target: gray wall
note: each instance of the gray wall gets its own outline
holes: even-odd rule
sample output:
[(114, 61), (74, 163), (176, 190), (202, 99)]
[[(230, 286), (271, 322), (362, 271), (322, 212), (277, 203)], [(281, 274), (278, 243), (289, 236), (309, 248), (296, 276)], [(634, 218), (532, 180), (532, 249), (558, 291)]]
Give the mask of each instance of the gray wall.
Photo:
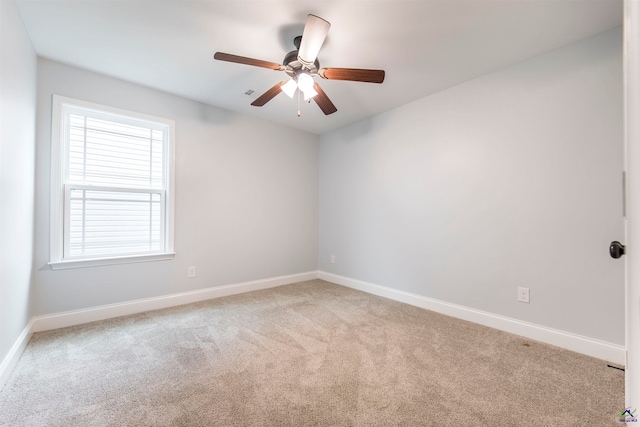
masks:
[[(624, 294), (623, 261), (609, 259), (607, 248), (611, 239), (623, 240), (621, 172), (623, 140), (622, 32), (616, 29), (468, 82), (321, 137), (320, 144), (320, 224), (319, 269), (325, 271), (618, 344), (624, 344)], [(531, 304), (516, 302), (517, 286), (531, 288)], [(329, 263), (331, 253), (336, 256), (336, 264)]]
[[(34, 300), (34, 315), (40, 315), (247, 281), (316, 270), (318, 241), (318, 137), (129, 83), (40, 58), (38, 66), (36, 216), (35, 262), (37, 290)], [(53, 271), (49, 267), (49, 231), (51, 94), (61, 95), (176, 120), (175, 252), (175, 260)], [(190, 264), (197, 266), (197, 278), (187, 278), (187, 268)]]
[(36, 56), (14, 1), (0, 1), (0, 217), (0, 363), (4, 359), (30, 320), (29, 304), (32, 276), (34, 189), (35, 116), (36, 108)]

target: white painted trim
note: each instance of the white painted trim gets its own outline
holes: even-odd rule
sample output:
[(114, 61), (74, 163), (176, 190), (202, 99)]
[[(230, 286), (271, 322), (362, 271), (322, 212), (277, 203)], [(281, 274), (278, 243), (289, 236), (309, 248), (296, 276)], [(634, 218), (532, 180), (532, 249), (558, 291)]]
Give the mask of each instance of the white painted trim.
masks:
[(58, 270), (91, 267), (110, 265), (133, 263), (170, 260), (174, 259), (175, 253), (171, 251), (171, 253), (148, 254), (140, 255), (134, 255), (104, 258), (73, 259), (51, 262), (48, 263), (52, 270)]
[(625, 373), (625, 407), (637, 408), (640, 404), (640, 312), (638, 308), (640, 299), (640, 243), (640, 125), (640, 110), (640, 2), (636, 0), (624, 0), (624, 94), (625, 166), (627, 182), (626, 189), (627, 213), (626, 223), (625, 290), (625, 335), (628, 354), (628, 362)]
[(209, 288), (187, 292), (156, 297), (71, 311), (49, 315), (33, 317), (12, 347), (0, 365), (0, 391), (23, 353), (33, 333), (96, 321), (153, 310), (171, 307), (211, 299), (280, 286), (318, 278), (317, 270), (303, 273), (288, 275)]
[(51, 120), (51, 148), (50, 187), (50, 213), (49, 217), (50, 241), (50, 260), (61, 260), (63, 257), (63, 228), (64, 186), (64, 159), (63, 154), (65, 151), (64, 143), (65, 139), (62, 133), (65, 126), (62, 126), (60, 118), (62, 117), (62, 104), (59, 97), (55, 93), (52, 97)]
[(240, 283), (215, 287), (180, 293), (89, 308), (36, 317), (32, 318), (33, 326), (33, 332), (37, 332), (65, 327), (122, 316), (202, 301), (232, 295), (280, 286), (317, 278), (317, 271), (308, 272)]
[(438, 300), (407, 292), (341, 276), (323, 271), (318, 271), (318, 278), (344, 286), (436, 312), (532, 339), (621, 365), (625, 365), (625, 347), (599, 340), (531, 323)]
[(33, 318), (27, 325), (14, 344), (0, 365), (0, 392), (10, 375), (23, 353), (33, 333)]
[(0, 391), (18, 361), (33, 333), (154, 310), (280, 286), (318, 278), (337, 284), (472, 322), (543, 342), (622, 365), (625, 364), (625, 348), (618, 345), (502, 316), (398, 290), (321, 271), (308, 272), (197, 290), (193, 291), (89, 308), (42, 316), (37, 316), (32, 319), (11, 349), (0, 366)]
[(167, 155), (164, 160), (168, 162), (168, 174), (165, 176), (168, 181), (166, 183), (166, 204), (164, 212), (165, 218), (165, 252), (169, 253), (174, 252), (174, 239), (175, 217), (175, 165), (176, 161), (175, 152), (176, 148), (175, 131), (175, 121), (172, 120), (169, 127), (168, 144), (166, 148), (168, 151)]

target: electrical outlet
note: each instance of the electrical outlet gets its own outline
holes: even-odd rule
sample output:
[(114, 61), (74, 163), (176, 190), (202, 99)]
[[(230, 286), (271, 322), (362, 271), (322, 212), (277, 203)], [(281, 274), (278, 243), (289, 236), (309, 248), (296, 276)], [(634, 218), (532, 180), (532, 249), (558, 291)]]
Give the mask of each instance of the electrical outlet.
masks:
[(335, 255), (331, 255), (330, 258), (330, 262), (333, 264), (335, 264)]
[(530, 292), (529, 288), (522, 287), (518, 287), (518, 301), (521, 302), (526, 303), (530, 303)]
[(188, 269), (188, 277), (191, 278), (196, 277), (196, 267), (194, 266), (189, 266)]

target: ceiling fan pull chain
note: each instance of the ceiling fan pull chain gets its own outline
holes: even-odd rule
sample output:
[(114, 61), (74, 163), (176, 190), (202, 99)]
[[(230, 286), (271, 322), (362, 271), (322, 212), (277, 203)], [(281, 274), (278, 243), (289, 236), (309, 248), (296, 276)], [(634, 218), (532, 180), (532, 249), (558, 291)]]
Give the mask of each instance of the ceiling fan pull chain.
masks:
[(298, 98), (297, 96), (298, 100), (297, 98), (298, 104), (298, 111), (297, 116), (299, 117), (301, 116), (300, 107), (300, 90), (297, 90)]

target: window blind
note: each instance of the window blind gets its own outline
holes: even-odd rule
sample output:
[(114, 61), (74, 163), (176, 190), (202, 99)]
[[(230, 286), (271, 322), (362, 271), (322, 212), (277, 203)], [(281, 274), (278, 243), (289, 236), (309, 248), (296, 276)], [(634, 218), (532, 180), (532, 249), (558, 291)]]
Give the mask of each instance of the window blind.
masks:
[(166, 157), (167, 129), (166, 125), (73, 107), (68, 107), (65, 116), (67, 147), (67, 170), (65, 184), (65, 197), (64, 258), (75, 258), (157, 253), (165, 250)]

